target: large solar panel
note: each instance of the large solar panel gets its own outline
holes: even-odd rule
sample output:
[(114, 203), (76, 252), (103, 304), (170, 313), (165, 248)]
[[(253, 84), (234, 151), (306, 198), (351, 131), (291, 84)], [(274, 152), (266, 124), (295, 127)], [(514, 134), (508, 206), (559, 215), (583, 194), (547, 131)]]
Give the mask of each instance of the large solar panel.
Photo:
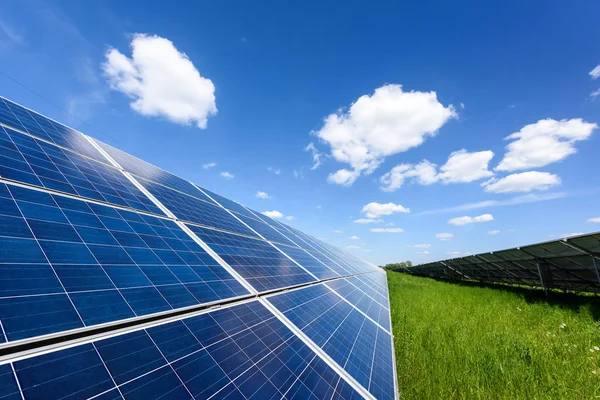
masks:
[(237, 399), (321, 399), (396, 398), (389, 306), (385, 275), (370, 265), (311, 236), (94, 139), (0, 97), (0, 399), (156, 399), (160, 398)]
[(418, 275), (451, 280), (472, 280), (481, 282), (540, 287), (546, 289), (557, 289), (587, 292), (596, 292), (600, 290), (600, 257), (598, 256), (600, 248), (600, 233), (591, 233), (532, 245), (456, 258), (420, 265), (407, 269), (407, 272)]

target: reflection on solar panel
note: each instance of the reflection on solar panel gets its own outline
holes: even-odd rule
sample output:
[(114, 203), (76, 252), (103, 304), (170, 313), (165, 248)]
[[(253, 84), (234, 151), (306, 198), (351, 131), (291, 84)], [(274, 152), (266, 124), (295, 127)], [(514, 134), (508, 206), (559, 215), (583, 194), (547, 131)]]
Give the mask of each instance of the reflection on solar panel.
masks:
[(397, 398), (386, 275), (374, 267), (312, 237), (18, 105), (0, 97), (0, 399), (61, 398), (129, 399), (188, 398), (260, 398), (313, 399)]
[(499, 251), (440, 261), (416, 266), (405, 270), (412, 274), (450, 280), (473, 280), (488, 283), (497, 283), (521, 285), (551, 289), (557, 289), (587, 292), (596, 292), (600, 290), (600, 233), (594, 233)]

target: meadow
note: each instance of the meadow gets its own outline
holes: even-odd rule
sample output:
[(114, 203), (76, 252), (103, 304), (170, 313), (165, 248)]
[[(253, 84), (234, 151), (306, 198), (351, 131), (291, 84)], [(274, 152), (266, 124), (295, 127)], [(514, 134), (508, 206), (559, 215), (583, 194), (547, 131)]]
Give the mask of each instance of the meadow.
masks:
[(600, 300), (592, 296), (560, 293), (550, 293), (547, 298), (543, 291), (503, 286), (488, 286), (445, 282), (389, 271), (388, 278), (398, 380), (401, 397), (407, 399), (590, 399), (600, 397)]

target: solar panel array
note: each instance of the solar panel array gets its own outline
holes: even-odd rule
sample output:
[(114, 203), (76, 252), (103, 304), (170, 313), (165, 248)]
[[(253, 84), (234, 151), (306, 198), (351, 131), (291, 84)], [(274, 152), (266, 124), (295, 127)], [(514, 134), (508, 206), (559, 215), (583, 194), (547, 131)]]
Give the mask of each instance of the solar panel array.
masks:
[(545, 289), (556, 289), (585, 292), (597, 292), (600, 288), (600, 233), (589, 234), (499, 251), (484, 253), (419, 265), (408, 268), (404, 271), (417, 275), (450, 280), (472, 280), (487, 283), (497, 283), (541, 287)]
[(380, 269), (291, 227), (0, 97), (0, 399), (77, 398), (114, 399), (194, 398), (229, 399), (272, 398), (307, 399), (398, 398), (386, 276)]

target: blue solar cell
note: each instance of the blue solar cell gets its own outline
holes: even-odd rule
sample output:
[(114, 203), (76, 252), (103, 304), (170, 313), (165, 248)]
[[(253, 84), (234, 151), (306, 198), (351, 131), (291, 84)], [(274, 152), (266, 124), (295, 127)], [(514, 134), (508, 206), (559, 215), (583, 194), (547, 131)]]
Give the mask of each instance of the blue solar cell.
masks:
[(389, 309), (389, 298), (387, 288), (387, 278), (385, 273), (381, 272), (359, 275), (349, 278), (348, 281), (365, 292), (380, 304), (387, 309)]
[(254, 233), (220, 206), (209, 203), (168, 188), (144, 179), (138, 178), (138, 181), (164, 205), (179, 219), (195, 223), (256, 237)]
[(389, 332), (391, 328), (389, 310), (380, 304), (371, 297), (350, 282), (350, 279), (340, 279), (328, 282), (326, 285), (335, 290), (339, 294), (378, 323)]
[[(4, 221), (0, 238), (0, 318), (9, 341), (128, 318), (249, 294), (237, 281), (172, 221), (14, 186), (1, 184), (0, 189), (0, 221)], [(21, 216), (14, 213), (21, 210)]]
[(106, 162), (106, 160), (81, 133), (58, 123), (27, 109), (8, 100), (0, 98), (0, 122), (9, 126), (45, 140), (102, 162)]
[(221, 205), (229, 210), (241, 215), (252, 218), (258, 219), (252, 212), (242, 205), (236, 202), (226, 198), (207, 189), (201, 187), (202, 190), (215, 201)]
[(259, 292), (301, 284), (316, 280), (306, 272), (306, 271), (290, 260), (267, 242), (260, 240), (190, 225), (190, 229), (209, 246)]
[(308, 252), (300, 248), (281, 245), (277, 245), (277, 247), (301, 265), (319, 279), (325, 279), (339, 276), (339, 274), (325, 265)]
[(298, 247), (297, 245), (279, 232), (267, 224), (261, 221), (241, 215), (237, 215), (241, 220), (251, 228), (267, 240), (278, 243), (286, 244), (286, 245), (294, 247)]
[[(337, 374), (282, 323), (258, 302), (244, 304), (126, 334), (15, 362), (16, 375), (26, 398), (73, 398), (98, 396), (102, 399), (125, 399), (190, 398), (257, 398), (303, 398), (355, 398), (358, 394), (343, 382)], [(19, 395), (10, 365), (0, 367), (1, 394)], [(218, 321), (234, 319), (238, 321), (234, 331), (222, 330), (222, 334), (215, 336), (213, 329), (195, 329), (201, 326), (219, 326)]]
[(94, 139), (123, 169), (137, 176), (162, 185), (194, 197), (208, 202), (214, 205), (213, 201), (199, 190), (190, 182), (153, 165), (124, 152), (111, 146)]
[(159, 214), (164, 214), (157, 207), (118, 170), (108, 165), (82, 156), (78, 154), (35, 139), (29, 136), (21, 134), (4, 127), (0, 127), (0, 176), (4, 178), (105, 202)]
[(14, 374), (12, 368), (11, 364), (0, 365), (0, 399), (5, 400), (22, 400), (19, 388)]
[[(321, 284), (269, 297), (268, 300), (296, 326), (300, 329), (358, 382), (373, 394), (392, 394), (386, 398), (393, 398), (394, 388), (393, 364), (391, 356), (391, 336), (354, 308)], [(379, 362), (387, 362), (390, 367), (376, 368)], [(374, 355), (378, 349), (382, 357)]]

